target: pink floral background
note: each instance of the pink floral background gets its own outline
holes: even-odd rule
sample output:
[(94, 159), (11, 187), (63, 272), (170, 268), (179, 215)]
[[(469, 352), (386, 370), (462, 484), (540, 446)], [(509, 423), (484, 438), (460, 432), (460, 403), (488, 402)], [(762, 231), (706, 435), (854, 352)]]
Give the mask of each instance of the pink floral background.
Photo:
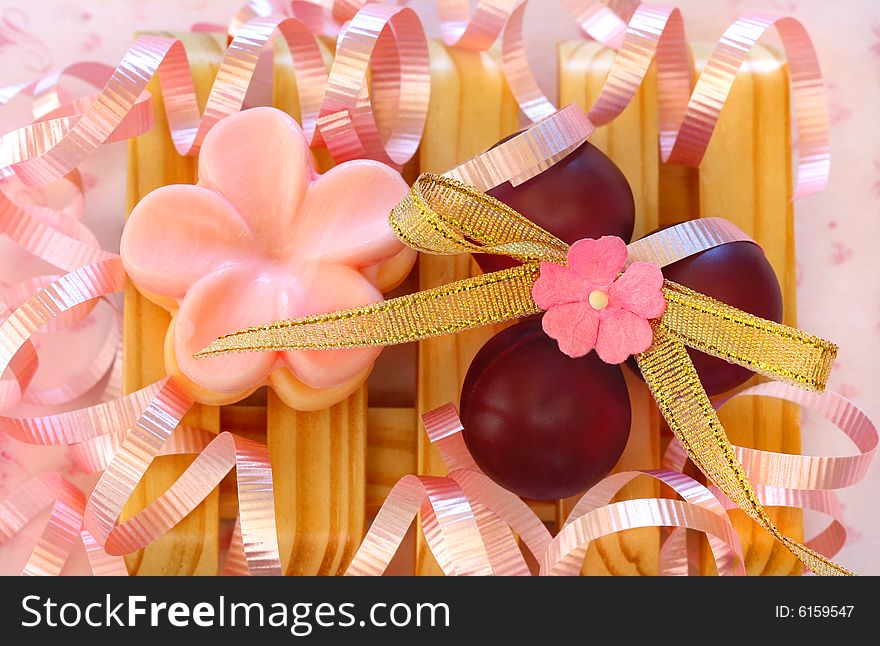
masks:
[[(814, 39), (827, 81), (832, 121), (832, 176), (827, 190), (796, 204), (800, 328), (836, 341), (842, 346), (831, 381), (832, 387), (854, 400), (874, 419), (880, 419), (880, 250), (880, 128), (875, 111), (880, 103), (880, 3), (870, 0), (676, 0), (685, 17), (689, 40), (716, 42), (727, 24), (743, 13), (757, 11), (798, 16)], [(116, 65), (138, 30), (186, 30), (195, 23), (224, 24), (244, 0), (39, 0), (0, 0), (0, 87), (32, 79), (74, 60), (95, 60)], [(124, 166), (125, 144), (115, 144), (102, 149), (84, 166), (88, 192), (85, 219), (107, 249), (117, 249), (123, 220), (125, 188), (118, 170)], [(880, 511), (875, 493), (880, 489), (880, 467), (874, 465), (863, 483), (841, 493), (851, 538), (837, 560), (861, 574), (880, 574)], [(555, 82), (554, 42), (578, 34), (557, 0), (533, 0), (526, 16), (542, 18), (528, 21), (529, 55), (549, 91)], [(0, 499), (32, 474), (47, 467), (59, 468), (85, 487), (93, 479), (74, 473), (63, 451), (24, 446), (0, 436)], [(805, 414), (804, 451), (843, 456), (853, 449), (824, 420)], [(38, 266), (0, 236), (0, 283), (11, 283), (48, 268)], [(61, 341), (40, 349), (47, 358), (52, 349), (62, 350), (68, 361), (51, 365), (38, 378), (49, 384), (92, 350), (85, 341), (74, 347)], [(16, 573), (35, 533), (31, 530), (0, 549), (0, 574)], [(0, 133), (20, 124), (26, 114), (26, 105), (14, 103), (0, 110)], [(412, 1), (433, 36), (438, 32), (431, 0)], [(92, 326), (98, 340), (108, 321), (99, 311), (79, 325)], [(67, 570), (82, 571), (81, 554)]]

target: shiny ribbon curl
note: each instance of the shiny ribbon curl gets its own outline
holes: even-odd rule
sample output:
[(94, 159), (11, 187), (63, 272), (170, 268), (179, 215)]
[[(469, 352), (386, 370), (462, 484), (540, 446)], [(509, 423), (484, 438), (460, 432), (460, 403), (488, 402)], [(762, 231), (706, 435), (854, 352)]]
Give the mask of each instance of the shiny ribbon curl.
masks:
[[(686, 43), (682, 16), (679, 9), (631, 1), (602, 3), (594, 0), (563, 0), (564, 7), (587, 36), (617, 51), (606, 81), (588, 115), (596, 125), (605, 125), (617, 117), (631, 102), (654, 60), (657, 64), (661, 156), (665, 162), (699, 166), (739, 70), (751, 50), (771, 27), (777, 31), (788, 59), (797, 139), (798, 162), (793, 195), (795, 199), (817, 192), (825, 186), (830, 169), (829, 123), (827, 107), (818, 59), (810, 39), (801, 23), (793, 18), (756, 13), (741, 17), (726, 29), (696, 82), (692, 84), (691, 58)], [(437, 0), (441, 33), (447, 46), (484, 52), (501, 38), (503, 55), (502, 70), (521, 111), (534, 123), (555, 113), (557, 108), (539, 87), (524, 50), (523, 27), (528, 0), (479, 0), (473, 9), (465, 0)], [(312, 13), (330, 14), (341, 24), (372, 6), (363, 0), (333, 0), (330, 9), (320, 3), (292, 2), (286, 10), (284, 4), (259, 0), (249, 3), (234, 20), (229, 32), (234, 34), (244, 19), (280, 9), (294, 15), (306, 15), (305, 7), (312, 5)], [(350, 95), (348, 107), (341, 114), (350, 116), (355, 97)], [(348, 147), (340, 147), (341, 159), (348, 159)], [(322, 29), (313, 18), (313, 29)]]
[[(570, 0), (565, 6), (582, 27), (595, 26), (600, 41), (617, 50), (607, 79), (588, 115), (595, 124), (604, 125), (616, 118), (631, 102), (653, 62), (657, 63), (661, 158), (668, 163), (698, 166), (706, 150), (740, 68), (751, 50), (769, 29), (775, 28), (788, 59), (797, 141), (798, 158), (793, 200), (819, 191), (825, 186), (830, 170), (830, 152), (828, 111), (818, 58), (803, 24), (793, 18), (759, 14), (744, 15), (726, 29), (692, 89), (690, 55), (687, 47), (681, 12), (676, 8), (641, 3), (633, 12), (622, 38), (620, 24), (611, 17), (611, 11), (584, 0)], [(541, 91), (525, 54), (522, 32), (527, 1), (517, 3), (509, 14), (502, 39), (503, 69), (510, 88), (523, 112), (534, 122), (556, 112), (555, 104)]]
[(39, 576), (54, 576), (60, 573), (77, 540), (83, 540), (93, 575), (127, 575), (123, 559), (106, 554), (87, 531), (82, 529), (82, 519), (86, 499), (81, 490), (55, 472), (46, 472), (33, 477), (21, 485), (7, 498), (0, 503), (0, 542), (10, 539), (36, 518), (46, 507), (52, 507), (49, 519), (22, 571), (22, 575)]
[[(37, 131), (38, 126), (58, 126), (50, 120), (58, 117), (76, 114), (94, 101), (94, 95), (75, 99), (63, 85), (63, 79), (74, 78), (100, 88), (113, 69), (99, 63), (76, 63), (36, 81), (0, 92), (0, 105), (21, 95), (31, 98), (35, 123), (0, 137), (0, 156), (6, 155), (0, 177), (4, 178), (0, 193), (0, 234), (5, 234), (22, 249), (42, 260), (63, 269), (72, 270), (92, 261), (110, 258), (111, 254), (102, 251), (96, 238), (80, 221), (84, 212), (84, 190), (81, 174), (75, 170), (55, 182), (52, 187), (52, 207), (41, 205), (48, 200), (49, 191), (29, 188), (10, 180), (12, 174), (6, 164), (25, 158), (48, 141)], [(9, 410), (20, 403), (42, 406), (62, 406), (87, 393), (105, 378), (121, 360), (121, 311), (109, 300), (113, 316), (111, 328), (97, 351), (80, 371), (61, 384), (38, 390), (26, 387), (39, 363), (31, 344), (14, 358), (11, 367), (14, 378), (0, 382), (0, 412)], [(37, 291), (57, 279), (57, 275), (33, 276), (13, 285), (0, 285), (0, 323), (9, 317), (1, 303), (14, 310)], [(71, 328), (92, 313), (98, 301), (91, 301), (66, 311), (44, 325), (39, 331), (49, 333)], [(137, 103), (134, 116), (150, 125), (127, 128), (127, 134), (133, 134), (151, 126), (148, 103)], [(30, 371), (22, 375), (16, 365), (24, 361)], [(19, 146), (8, 147), (13, 138), (18, 138)], [(60, 132), (68, 130), (63, 124)]]
[[(753, 484), (761, 504), (812, 510), (829, 517), (832, 522), (815, 536), (805, 542), (808, 547), (831, 558), (843, 547), (846, 536), (841, 507), (834, 490), (852, 486), (863, 479), (880, 442), (880, 434), (871, 420), (855, 405), (839, 394), (829, 391), (820, 394), (805, 392), (782, 383), (768, 382), (746, 388), (716, 404), (717, 409), (736, 399), (746, 397), (768, 397), (790, 402), (821, 414), (845, 434), (860, 449), (857, 455), (830, 457), (794, 455), (733, 446), (734, 451)], [(683, 471), (688, 458), (678, 440), (673, 440), (663, 455), (663, 467), (674, 471)], [(713, 487), (726, 508), (736, 508), (735, 504)], [(683, 536), (671, 536), (668, 540), (683, 540)]]
[[(275, 523), (271, 468), (266, 446), (224, 432), (207, 440), (203, 431), (178, 428), (179, 422), (193, 401), (172, 379), (165, 379), (134, 393), (86, 408), (42, 417), (18, 418), (0, 415), (0, 429), (15, 439), (31, 443), (75, 445), (75, 455), (91, 470), (106, 468), (81, 514), (82, 524), (102, 550), (115, 557), (141, 548), (174, 526), (204, 499), (233, 467), (237, 469), (243, 558), (250, 574), (280, 574), (280, 564)], [(52, 282), (12, 312), (0, 326), (0, 375), (14, 367), (36, 331), (71, 309), (124, 288), (125, 275), (118, 255), (80, 268)], [(124, 506), (149, 464), (161, 453), (198, 451), (198, 457), (170, 489), (142, 512), (122, 524), (117, 523)], [(15, 506), (0, 512), (0, 523), (15, 516)], [(56, 546), (53, 555), (64, 551)]]
[[(304, 21), (292, 16), (256, 15), (238, 28), (219, 67), (203, 115), (200, 110), (183, 44), (174, 39), (148, 35), (138, 36), (99, 94), (55, 110), (72, 114), (36, 122), (0, 137), (0, 177), (14, 175), (29, 186), (44, 186), (74, 169), (102, 144), (138, 136), (152, 127), (150, 95), (144, 91), (148, 82), (157, 74), (174, 145), (179, 155), (196, 155), (205, 135), (218, 120), (241, 109), (260, 54), (274, 33), (282, 36), (292, 56), (304, 131), (312, 145), (326, 145), (337, 161), (361, 157), (378, 159), (400, 166), (410, 159), (418, 147), (427, 114), (430, 79), (426, 40), (419, 19), (411, 9), (367, 4), (357, 14), (341, 35), (334, 64), (328, 75), (316, 36)], [(372, 102), (366, 82), (368, 66), (372, 73)], [(11, 95), (29, 90), (29, 86), (7, 92)], [(373, 114), (382, 113), (381, 128)]]
[[(430, 90), (430, 73), (427, 41), (419, 18), (413, 9), (368, 3), (360, 9), (341, 33), (321, 104), (317, 125), (323, 143), (337, 162), (367, 157), (400, 167), (414, 155), (419, 145), (426, 120)], [(381, 113), (384, 117), (382, 129), (375, 116)], [(368, 90), (367, 73), (369, 68), (371, 82)]]
[[(426, 174), (418, 179), (405, 199), (390, 214), (391, 227), (406, 244), (422, 252), (437, 254), (486, 253), (512, 256), (526, 264), (365, 307), (255, 327), (221, 337), (198, 355), (202, 356), (237, 351), (323, 349), (401, 343), (507, 320), (541, 311), (531, 297), (532, 284), (538, 275), (540, 262), (566, 263), (568, 246), (509, 207), (474, 188), (450, 178)], [(753, 316), (668, 281), (663, 289), (668, 305), (662, 317), (652, 323), (655, 339), (650, 349), (635, 358), (659, 408), (692, 460), (724, 493), (816, 573), (848, 575), (848, 571), (781, 533), (767, 514), (735, 454), (687, 354), (686, 345), (770, 377), (813, 391), (823, 390), (838, 348), (834, 344), (789, 327)], [(705, 239), (691, 243), (689, 254), (705, 248)], [(652, 236), (674, 240), (681, 237), (658, 232)]]
[[(261, 51), (276, 32), (283, 37), (295, 62), (294, 70), (303, 114), (303, 127), (310, 139), (314, 133), (326, 76), (323, 60), (316, 40), (303, 22), (290, 16), (257, 17), (245, 24), (230, 44), (219, 68), (203, 114), (200, 111), (184, 47), (179, 40), (149, 35), (139, 36), (128, 50), (102, 90), (69, 129), (52, 130), (43, 137), (39, 146), (26, 149), (21, 159), (15, 158), (10, 168), (26, 185), (44, 186), (71, 171), (100, 146), (110, 140), (137, 103), (145, 99), (144, 91), (150, 79), (158, 75), (174, 146), (180, 155), (195, 155), (209, 129), (223, 117), (240, 110)], [(123, 130), (119, 136), (126, 138), (142, 133)]]
[[(422, 415), (429, 438), (438, 448), (450, 472), (445, 477), (405, 476), (395, 486), (380, 510), (345, 575), (378, 575), (383, 573), (400, 544), (418, 509), (422, 510), (426, 541), (445, 574), (486, 574), (527, 576), (531, 573), (515, 540), (515, 534), (539, 564), (541, 575), (578, 575), (589, 543), (598, 538), (636, 527), (659, 526), (683, 527), (707, 533), (721, 575), (744, 575), (742, 547), (722, 504), (707, 488), (684, 474), (660, 470), (618, 473), (608, 477), (584, 495), (573, 509), (563, 530), (553, 538), (535, 513), (517, 496), (491, 481), (474, 463), (464, 444), (460, 419), (453, 405), (447, 404)], [(644, 499), (610, 503), (612, 497), (628, 482), (639, 476), (653, 477), (670, 486), (684, 500)], [(443, 510), (442, 518), (437, 516), (438, 507)], [(445, 521), (445, 531), (439, 527)]]
[[(2, 173), (13, 172), (29, 184), (43, 185), (71, 170), (103, 142), (135, 136), (149, 127), (149, 117), (133, 108), (150, 105), (142, 91), (151, 77), (158, 73), (175, 145), (181, 154), (195, 154), (206, 132), (220, 118), (240, 108), (260, 51), (276, 28), (284, 37), (292, 54), (303, 113), (303, 127), (315, 145), (326, 144), (337, 161), (365, 155), (401, 166), (416, 150), (426, 114), (429, 79), (424, 32), (414, 12), (406, 8), (355, 2), (344, 5), (358, 9), (340, 35), (339, 63), (328, 77), (314, 36), (315, 20), (264, 14), (279, 5), (255, 1), (239, 13), (250, 21), (235, 27), (235, 35), (215, 81), (204, 116), (200, 116), (183, 49), (177, 41), (142, 35), (127, 53), (101, 93), (84, 103), (76, 115), (51, 126), (34, 123), (3, 141)], [(589, 36), (619, 49), (608, 78), (589, 116), (597, 125), (608, 123), (630, 103), (655, 56), (659, 71), (660, 143), (664, 161), (698, 166), (738, 71), (750, 48), (773, 26), (780, 35), (788, 55), (798, 138), (799, 161), (794, 197), (801, 197), (823, 188), (829, 171), (828, 116), (818, 63), (810, 40), (799, 21), (760, 14), (741, 18), (728, 28), (691, 93), (690, 66), (680, 13), (674, 9), (641, 4), (633, 11), (622, 40), (622, 19), (602, 3), (569, 0), (565, 6)], [(504, 73), (521, 108), (535, 122), (554, 113), (555, 108), (538, 87), (522, 47), (522, 24), (526, 3), (509, 0), (480, 1), (467, 23), (468, 4), (454, 0), (439, 3), (442, 27), (448, 41), (460, 47), (484, 49), (492, 44), (503, 26)], [(290, 4), (292, 16), (311, 14), (324, 7), (301, 1)], [(366, 71), (368, 64), (379, 80), (372, 103), (366, 91)], [(334, 3), (333, 15), (349, 15)], [(623, 13), (629, 13), (632, 3), (626, 3)], [(314, 135), (320, 117), (320, 133)]]
[[(393, 487), (345, 575), (381, 575), (397, 550), (420, 504), (426, 517), (441, 507), (446, 511), (446, 521), (466, 527), (453, 539), (436, 530), (436, 518), (430, 518), (426, 541), (446, 574), (474, 573), (461, 563), (489, 563), (493, 574), (530, 575), (519, 546), (511, 540), (515, 534), (540, 565), (540, 575), (579, 575), (587, 548), (597, 538), (633, 528), (663, 526), (674, 528), (661, 545), (659, 570), (664, 575), (688, 575), (690, 564), (684, 529), (699, 530), (707, 536), (720, 575), (744, 575), (744, 552), (725, 510), (738, 508), (715, 485), (708, 488), (681, 472), (688, 458), (676, 439), (664, 454), (663, 469), (611, 474), (584, 494), (572, 509), (561, 532), (553, 538), (535, 513), (517, 496), (495, 484), (479, 470), (464, 444), (460, 417), (451, 403), (423, 414), (424, 428), (447, 466), (448, 476), (428, 478), (437, 491), (445, 481), (444, 493), (431, 498), (417, 476), (405, 476)], [(784, 473), (782, 461), (791, 457), (823, 462), (825, 468), (790, 483), (803, 489), (787, 489), (765, 486), (766, 467), (755, 471), (755, 489), (762, 503), (769, 506), (790, 506), (816, 510), (832, 517), (831, 524), (807, 542), (807, 547), (832, 558), (846, 539), (839, 503), (829, 488), (852, 485), (866, 471), (860, 466), (850, 478), (836, 475), (852, 466), (852, 458), (816, 458), (763, 452), (769, 461), (780, 460), (772, 469)], [(878, 441), (877, 429), (860, 409), (836, 393), (811, 394), (782, 383), (767, 382), (744, 389), (732, 398), (754, 396), (777, 397), (820, 412), (852, 438), (862, 451), (861, 460), (866, 466)], [(684, 500), (649, 498), (610, 503), (614, 495), (632, 479), (647, 476), (660, 480)], [(457, 570), (452, 553), (463, 559)], [(734, 447), (738, 454), (751, 450)]]
[(110, 555), (127, 554), (145, 547), (178, 523), (211, 493), (232, 468), (236, 469), (242, 540), (249, 573), (253, 575), (279, 575), (281, 570), (275, 519), (271, 468), (267, 447), (227, 432), (217, 435), (197, 456), (194, 461), (165, 493), (131, 518), (119, 523), (123, 509), (145, 472), (177, 427), (194, 400), (170, 378), (125, 437), (112, 460), (103, 473), (87, 503), (84, 513), (84, 525)]

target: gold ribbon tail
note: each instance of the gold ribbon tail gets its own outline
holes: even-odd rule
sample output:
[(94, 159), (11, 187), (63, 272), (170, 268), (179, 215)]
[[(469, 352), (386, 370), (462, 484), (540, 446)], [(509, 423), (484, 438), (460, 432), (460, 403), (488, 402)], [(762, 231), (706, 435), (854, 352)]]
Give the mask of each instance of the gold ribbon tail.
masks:
[(665, 419), (695, 465), (739, 507), (787, 548), (805, 565), (818, 575), (853, 575), (850, 571), (782, 533), (767, 514), (734, 451), (698, 376), (684, 344), (661, 320), (654, 324), (654, 342), (647, 352), (635, 356), (645, 380)]

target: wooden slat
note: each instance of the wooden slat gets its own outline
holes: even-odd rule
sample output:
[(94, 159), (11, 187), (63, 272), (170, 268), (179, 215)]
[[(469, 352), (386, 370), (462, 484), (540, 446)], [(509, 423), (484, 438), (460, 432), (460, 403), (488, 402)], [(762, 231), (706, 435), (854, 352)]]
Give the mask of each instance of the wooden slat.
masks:
[[(366, 436), (366, 386), (344, 401), (326, 410), (311, 412), (297, 412), (286, 405), (271, 392), (267, 408), (267, 440), (273, 465), (276, 496), (276, 509), (283, 568), (287, 574), (314, 575), (343, 573), (364, 533)], [(285, 44), (279, 38), (274, 44), (275, 63), (273, 93), (273, 104), (300, 121), (301, 115), (291, 57)], [(324, 172), (333, 166), (333, 160), (325, 149), (313, 151), (317, 170)], [(332, 59), (334, 42), (322, 39), (321, 48), (328, 69)]]
[[(156, 575), (216, 575), (218, 562), (218, 496), (216, 490), (176, 527), (142, 551), (125, 557), (131, 574)], [(196, 161), (194, 157), (179, 157), (172, 145), (157, 80), (147, 86), (153, 97), (155, 126), (149, 133), (131, 141), (129, 145), (127, 212), (131, 210), (141, 197), (162, 185), (177, 183), (194, 183), (196, 179)], [(165, 376), (163, 346), (170, 317), (163, 309), (148, 301), (128, 283), (125, 291), (124, 312), (124, 389), (130, 392)], [(223, 37), (204, 34), (163, 34), (181, 39), (186, 47), (202, 109), (224, 50)], [(183, 456), (159, 457), (151, 466), (123, 512), (123, 519), (130, 517), (164, 492), (190, 464), (192, 458)], [(196, 405), (184, 419), (184, 423), (217, 432), (219, 428), (218, 408)]]
[(283, 572), (293, 575), (341, 574), (351, 559), (364, 533), (366, 422), (366, 388), (362, 387), (346, 400), (327, 409), (311, 412), (296, 411), (287, 406), (270, 390), (267, 408), (267, 442), (273, 466), (277, 520)]
[[(443, 172), (489, 147), (516, 127), (516, 106), (506, 88), (496, 60), (490, 54), (458, 51), (433, 41), (430, 46), (432, 81), (432, 88), (428, 119), (420, 152), (421, 171)], [(489, 327), (450, 336), (420, 342), (418, 365), (418, 408), (419, 414), (450, 401), (458, 404), (461, 386), (469, 364), (476, 352), (495, 332)], [(475, 271), (472, 259), (468, 256), (450, 257), (423, 255), (420, 259), (420, 289), (426, 289), (468, 277)], [(418, 434), (418, 473), (443, 474), (445, 468), (435, 448), (431, 446), (421, 430)], [(416, 574), (439, 574), (439, 569), (420, 535), (416, 553)]]
[(368, 409), (367, 422), (366, 502), (367, 515), (374, 515), (379, 509), (390, 491), (400, 478), (417, 472), (417, 444), (418, 420), (415, 408), (372, 408)]
[[(633, 190), (636, 212), (634, 240), (657, 228), (659, 214), (656, 75), (652, 69), (633, 101), (620, 116), (608, 125), (597, 129), (589, 140), (608, 155), (623, 172)], [(625, 532), (596, 541), (589, 549), (585, 560), (584, 573), (592, 575), (648, 575), (657, 574), (660, 534), (657, 528), (644, 528)], [(579, 42), (562, 42), (558, 47), (560, 105), (575, 103), (588, 110), (596, 99), (608, 73), (614, 54), (597, 43)], [(645, 469), (659, 466), (659, 417), (655, 405), (643, 383), (624, 367), (633, 410), (633, 418), (628, 445), (615, 470)], [(622, 492), (620, 499), (655, 496), (660, 492), (657, 485), (647, 479), (634, 482)], [(571, 500), (560, 507), (564, 514), (570, 510)]]
[[(787, 68), (782, 55), (760, 45), (753, 52), (739, 74), (699, 171), (699, 195), (701, 215), (729, 218), (761, 244), (779, 279), (784, 299), (784, 323), (796, 326), (796, 269), (793, 214), (791, 198), (792, 165), (790, 130), (790, 112)], [(732, 442), (746, 446), (788, 453), (800, 453), (799, 408), (774, 399), (749, 399), (733, 402), (722, 409), (720, 417)], [(741, 513), (734, 512), (734, 522), (743, 539), (748, 573), (754, 575), (800, 574), (800, 564), (791, 553)], [(802, 511), (777, 508), (769, 512), (783, 531), (796, 538), (803, 536)], [(694, 47), (696, 68), (701, 70), (710, 50), (704, 47)]]

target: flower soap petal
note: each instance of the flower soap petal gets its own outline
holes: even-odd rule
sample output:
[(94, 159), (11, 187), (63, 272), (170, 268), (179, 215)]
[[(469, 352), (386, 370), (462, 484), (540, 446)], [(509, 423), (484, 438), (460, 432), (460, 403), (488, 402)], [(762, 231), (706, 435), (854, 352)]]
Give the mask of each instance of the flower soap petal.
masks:
[(591, 306), (587, 303), (577, 302), (552, 307), (543, 315), (542, 322), (543, 329), (549, 336), (557, 341), (561, 351), (572, 358), (580, 357), (589, 353), (595, 347), (599, 325), (599, 318)]
[[(365, 278), (355, 270), (341, 265), (327, 264), (309, 266), (307, 271), (286, 277), (286, 285), (277, 293), (279, 319), (290, 319), (336, 311), (364, 305), (382, 300), (381, 293)], [(340, 350), (286, 351), (282, 353), (285, 362), (300, 381), (313, 388), (329, 388), (343, 384), (369, 368), (380, 352), (380, 348), (356, 348)]]
[(192, 284), (210, 272), (250, 259), (253, 237), (246, 224), (228, 201), (218, 194), (207, 189), (189, 185), (171, 185), (159, 188), (145, 196), (134, 208), (123, 231), (120, 248), (122, 260), (127, 272), (138, 287), (145, 292), (180, 301)]
[(217, 337), (247, 327), (275, 321), (278, 283), (276, 276), (268, 272), (261, 273), (258, 267), (244, 269), (235, 268), (219, 272), (197, 282), (189, 290), (174, 321), (174, 343), (175, 359), (184, 375), (203, 388), (220, 393), (237, 393), (255, 388), (265, 380), (277, 358), (277, 352), (238, 353), (195, 359), (193, 355), (211, 343)]
[(216, 124), (206, 137), (199, 154), (199, 184), (219, 191), (231, 202), (266, 246), (281, 246), (280, 241), (290, 236), (291, 228), (301, 201), (314, 172), (311, 154), (301, 128), (288, 114), (274, 108), (257, 107), (228, 116)]
[(659, 318), (665, 310), (666, 303), (662, 290), (664, 282), (662, 272), (658, 266), (651, 263), (637, 262), (631, 265), (620, 278), (611, 285), (609, 292), (611, 302), (617, 306), (648, 319)]
[(616, 364), (622, 363), (631, 355), (643, 352), (649, 348), (653, 339), (653, 332), (650, 324), (646, 319), (624, 309), (615, 309), (602, 319), (596, 340), (595, 349), (600, 358), (607, 363)]
[(571, 246), (568, 255), (568, 267), (593, 286), (600, 287), (607, 287), (624, 268), (627, 257), (626, 245), (622, 239), (614, 236), (604, 236), (599, 239), (583, 239), (576, 242)]
[(535, 282), (532, 289), (532, 295), (535, 302), (540, 308), (547, 310), (555, 306), (578, 302), (587, 300), (590, 290), (592, 286), (570, 269), (554, 263), (542, 262), (540, 266), (540, 276)]
[(297, 253), (313, 260), (334, 261), (354, 267), (365, 267), (387, 261), (405, 248), (389, 225), (389, 212), (408, 192), (408, 185), (395, 170), (383, 164), (368, 160), (356, 160), (343, 163), (322, 175), (312, 183), (303, 202), (295, 225), (293, 240)]

